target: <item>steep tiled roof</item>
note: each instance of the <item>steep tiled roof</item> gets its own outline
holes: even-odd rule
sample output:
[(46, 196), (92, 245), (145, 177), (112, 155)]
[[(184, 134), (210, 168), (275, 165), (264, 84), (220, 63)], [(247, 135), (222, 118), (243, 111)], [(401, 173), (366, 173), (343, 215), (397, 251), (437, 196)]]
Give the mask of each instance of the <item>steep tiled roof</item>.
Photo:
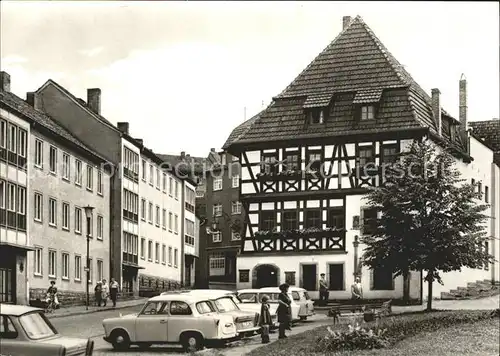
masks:
[(500, 165), (500, 119), (492, 119), (494, 120), (478, 121), (469, 122), (469, 126), (471, 126), (473, 130), (473, 135), (483, 141), (494, 150), (495, 154), (494, 160), (496, 164)]
[[(405, 69), (384, 46), (358, 15), (302, 72), (273, 101), (270, 106), (253, 119), (250, 125), (243, 124), (234, 129), (224, 146), (227, 150), (230, 145), (296, 139), (339, 136), (344, 135), (385, 131), (399, 131), (412, 128), (428, 128), (431, 133), (437, 133), (430, 97), (413, 79)], [(334, 99), (329, 116), (325, 123), (321, 126), (305, 125), (304, 108), (320, 101), (324, 103), (329, 98)], [(353, 101), (361, 102), (378, 101), (380, 98), (376, 121), (360, 123), (354, 119)], [(444, 110), (443, 114), (448, 115)]]
[(226, 149), (234, 142), (241, 138), (250, 128), (260, 116), (262, 112), (252, 117), (241, 124), (234, 129), (233, 130), (228, 138), (222, 148)]
[(198, 174), (203, 172), (203, 166), (205, 159), (201, 157), (196, 157), (190, 156), (183, 159), (180, 155), (162, 154), (156, 154), (159, 158), (165, 162), (167, 162), (170, 166), (174, 167), (183, 162), (187, 165), (185, 168), (190, 167), (194, 167), (194, 174)]
[(25, 101), (14, 94), (10, 92), (0, 91), (0, 102), (26, 117), (41, 126), (62, 138), (68, 142), (72, 143), (82, 149), (93, 155), (98, 161), (105, 161), (107, 160), (87, 146), (76, 137), (50, 117), (41, 111), (35, 109)]

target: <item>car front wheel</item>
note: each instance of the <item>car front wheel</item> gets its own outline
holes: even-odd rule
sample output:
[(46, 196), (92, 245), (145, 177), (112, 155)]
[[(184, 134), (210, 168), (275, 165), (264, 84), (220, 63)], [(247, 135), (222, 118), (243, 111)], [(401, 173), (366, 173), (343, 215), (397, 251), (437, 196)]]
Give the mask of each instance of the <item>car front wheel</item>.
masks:
[(192, 352), (197, 351), (203, 348), (203, 338), (200, 334), (192, 332), (184, 333), (181, 337), (181, 343), (186, 352)]
[(125, 331), (121, 330), (116, 330), (118, 331), (113, 332), (110, 337), (112, 345), (115, 350), (122, 350), (120, 351), (127, 350), (130, 346), (130, 339), (128, 335)]

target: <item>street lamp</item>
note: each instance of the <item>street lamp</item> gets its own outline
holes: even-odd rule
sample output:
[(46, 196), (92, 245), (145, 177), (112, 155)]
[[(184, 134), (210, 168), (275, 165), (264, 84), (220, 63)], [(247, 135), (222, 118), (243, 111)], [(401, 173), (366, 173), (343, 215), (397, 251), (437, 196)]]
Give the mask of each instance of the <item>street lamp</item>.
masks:
[(87, 224), (87, 258), (85, 272), (86, 270), (86, 310), (88, 310), (89, 304), (89, 291), (90, 269), (89, 247), (89, 246), (91, 235), (91, 220), (94, 207), (93, 207), (89, 205), (84, 208), (86, 216)]

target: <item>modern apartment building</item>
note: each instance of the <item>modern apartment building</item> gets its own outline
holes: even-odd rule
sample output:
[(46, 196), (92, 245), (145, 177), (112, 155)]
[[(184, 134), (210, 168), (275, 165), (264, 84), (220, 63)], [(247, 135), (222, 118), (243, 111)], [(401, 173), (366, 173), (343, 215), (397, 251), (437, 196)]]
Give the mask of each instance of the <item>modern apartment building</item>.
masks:
[(28, 279), (29, 273), (28, 258), (29, 254), (33, 254), (31, 245), (28, 218), (28, 210), (31, 206), (28, 202), (28, 195), (30, 168), (28, 162), (30, 127), (33, 121), (18, 106), (17, 97), (10, 92), (10, 75), (5, 72), (0, 72), (0, 302), (24, 304), (28, 303), (29, 288)]

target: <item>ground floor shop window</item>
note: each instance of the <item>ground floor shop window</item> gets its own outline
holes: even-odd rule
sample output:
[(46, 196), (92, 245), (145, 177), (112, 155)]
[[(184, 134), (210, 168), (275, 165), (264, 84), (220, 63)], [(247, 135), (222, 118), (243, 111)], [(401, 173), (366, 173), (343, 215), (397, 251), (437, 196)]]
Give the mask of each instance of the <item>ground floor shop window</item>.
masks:
[(223, 253), (212, 253), (209, 257), (209, 272), (210, 276), (218, 276), (225, 275), (225, 257)]

